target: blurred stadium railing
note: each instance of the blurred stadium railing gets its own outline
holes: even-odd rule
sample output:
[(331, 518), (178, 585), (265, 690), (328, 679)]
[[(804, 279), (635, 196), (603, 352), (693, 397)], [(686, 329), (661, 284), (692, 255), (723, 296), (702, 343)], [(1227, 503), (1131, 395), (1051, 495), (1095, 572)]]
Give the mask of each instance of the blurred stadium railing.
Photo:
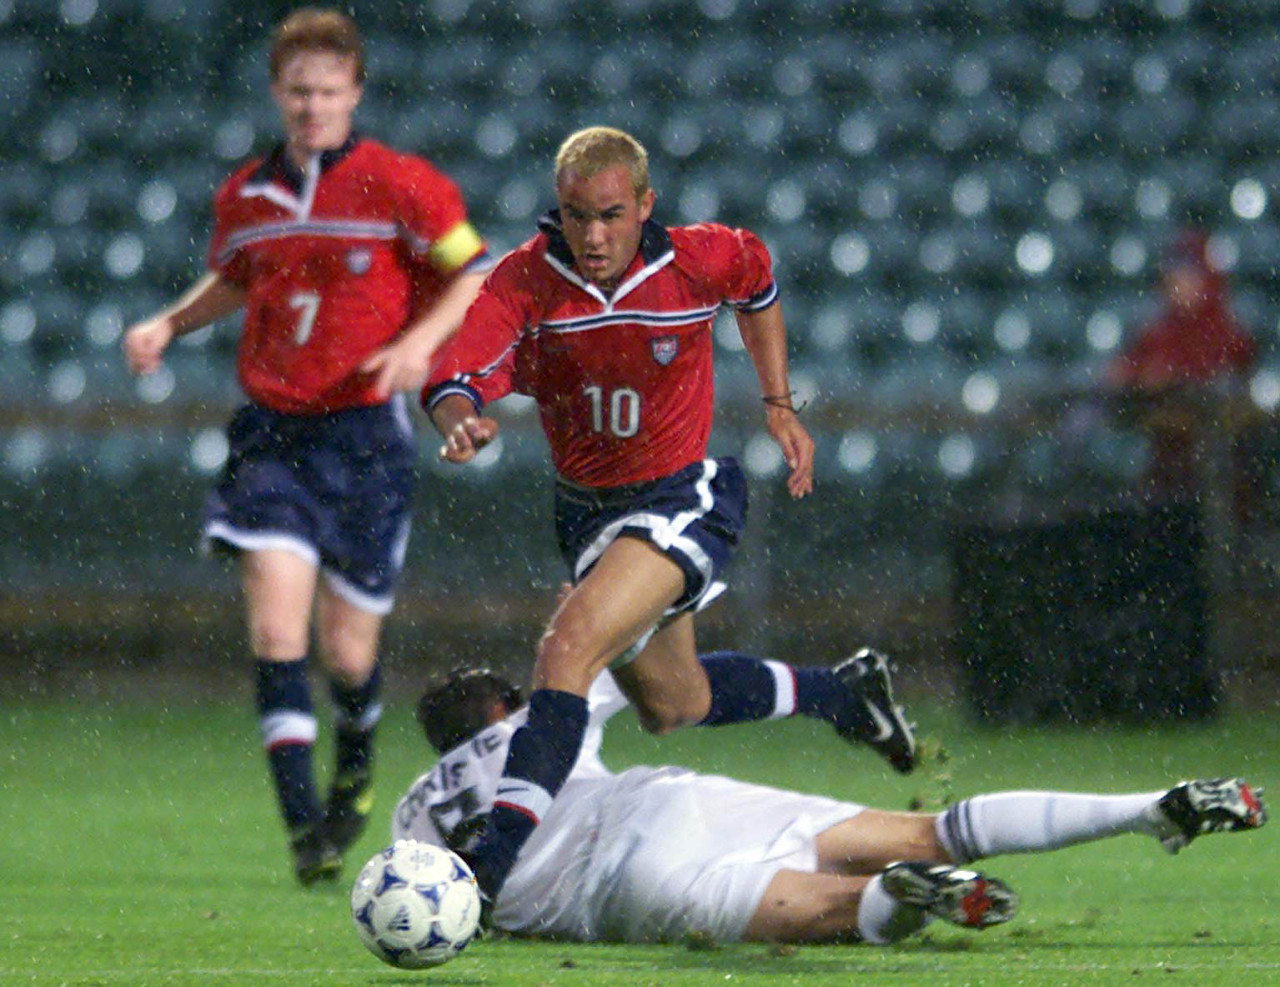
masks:
[[(778, 502), (779, 459), (760, 432), (754, 379), (729, 319), (719, 324), (721, 426), (716, 449), (741, 455), (756, 478), (753, 539), (741, 561), (742, 614), (773, 614), (741, 633), (759, 636), (796, 621), (932, 651), (947, 646), (951, 579), (950, 534), (961, 521), (1052, 515), (1129, 496), (1147, 454), (1141, 434), (1094, 399), (1099, 370), (1154, 303), (1149, 292), (1162, 247), (1188, 222), (1203, 226), (1234, 285), (1233, 307), (1260, 342), (1261, 363), (1241, 395), (1231, 395), (1230, 427), (1246, 422), (1264, 479), (1248, 528), (1220, 509), (1210, 569), (1249, 621), (1280, 594), (1274, 557), (1276, 457), (1270, 422), (1280, 400), (1275, 283), (1280, 244), (1275, 192), (1280, 172), (1280, 3), (1188, 0), (870, 0), (606, 0), (586, 6), (559, 0), (388, 2), (345, 3), (367, 32), (370, 75), (360, 121), (375, 136), (428, 155), (462, 184), (478, 225), (499, 251), (523, 241), (549, 198), (549, 165), (558, 141), (573, 127), (605, 121), (631, 128), (650, 146), (661, 219), (751, 225), (772, 245), (789, 318), (796, 383), (819, 442), (819, 496), (796, 506)], [(202, 495), (225, 450), (219, 429), (235, 399), (232, 324), (183, 339), (161, 375), (130, 381), (117, 356), (121, 328), (173, 295), (198, 273), (207, 237), (209, 193), (234, 162), (275, 139), (275, 112), (265, 94), (265, 35), (291, 4), (172, 0), (0, 0), (0, 82), (7, 106), (0, 127), (0, 496), (8, 521), (0, 559), (12, 620), (33, 620), (32, 601), (85, 594), (208, 593), (212, 572), (190, 546)], [(546, 472), (528, 411), (512, 409), (506, 443), (486, 468), (442, 480), (427, 466), (411, 561), (409, 600), (515, 599), (552, 590), (559, 576), (546, 515)]]

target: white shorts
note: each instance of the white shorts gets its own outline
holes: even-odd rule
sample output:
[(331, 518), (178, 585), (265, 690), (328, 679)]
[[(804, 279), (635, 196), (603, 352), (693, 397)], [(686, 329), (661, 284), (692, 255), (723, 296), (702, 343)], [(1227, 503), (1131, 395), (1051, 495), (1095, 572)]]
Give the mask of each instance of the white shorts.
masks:
[(739, 939), (774, 875), (780, 870), (815, 871), (815, 838), (831, 826), (857, 815), (863, 806), (671, 768), (637, 767), (615, 776), (571, 780), (562, 790), (526, 846), (496, 903), (495, 924), (510, 931), (571, 939), (642, 942), (673, 940), (696, 930), (723, 942)]

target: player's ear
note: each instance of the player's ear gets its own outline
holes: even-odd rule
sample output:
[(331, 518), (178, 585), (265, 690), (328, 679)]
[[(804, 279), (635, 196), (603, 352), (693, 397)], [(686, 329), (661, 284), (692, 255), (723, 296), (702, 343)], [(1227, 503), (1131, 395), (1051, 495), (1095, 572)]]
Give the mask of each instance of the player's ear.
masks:
[(652, 188), (648, 188), (639, 196), (639, 217), (641, 222), (647, 221), (651, 216), (656, 197)]

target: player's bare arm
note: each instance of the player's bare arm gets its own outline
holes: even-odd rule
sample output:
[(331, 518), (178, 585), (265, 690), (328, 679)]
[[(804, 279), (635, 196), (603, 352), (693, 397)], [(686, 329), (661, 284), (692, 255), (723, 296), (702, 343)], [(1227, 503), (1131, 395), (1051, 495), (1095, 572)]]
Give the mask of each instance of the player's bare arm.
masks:
[(415, 320), (391, 343), (372, 354), (360, 367), (363, 372), (377, 375), (375, 388), (379, 397), (385, 399), (395, 391), (418, 391), (427, 379), (433, 358), (441, 346), (454, 334), (484, 281), (485, 272), (461, 272), (434, 304)]
[(494, 419), (478, 415), (476, 408), (468, 398), (457, 394), (451, 394), (446, 396), (431, 409), (430, 415), (433, 423), (445, 440), (439, 451), (440, 458), (446, 461), (459, 464), (468, 462), (498, 434), (499, 426)]
[(127, 366), (131, 373), (141, 375), (152, 373), (160, 367), (164, 351), (173, 340), (232, 313), (242, 306), (245, 292), (215, 272), (209, 272), (202, 277), (170, 307), (130, 327), (123, 335), (122, 348)]
[(813, 440), (793, 410), (787, 366), (786, 334), (780, 305), (775, 303), (759, 312), (736, 312), (737, 323), (746, 348), (756, 370), (766, 413), (766, 429), (780, 448), (790, 472), (787, 481), (788, 491), (793, 498), (801, 498), (812, 492), (814, 445)]

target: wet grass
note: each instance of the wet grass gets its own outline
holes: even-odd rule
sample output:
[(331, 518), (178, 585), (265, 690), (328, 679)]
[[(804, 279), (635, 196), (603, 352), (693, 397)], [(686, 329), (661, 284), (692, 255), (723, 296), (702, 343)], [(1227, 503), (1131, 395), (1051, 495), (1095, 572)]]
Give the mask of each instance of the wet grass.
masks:
[[(1203, 840), (1171, 859), (1151, 841), (1132, 836), (1037, 857), (1004, 858), (985, 865), (1020, 891), (1024, 907), (1017, 921), (976, 936), (940, 926), (894, 948), (840, 947), (785, 949), (695, 941), (662, 946), (567, 945), (494, 940), (478, 943), (447, 967), (415, 974), (384, 967), (362, 950), (351, 929), (342, 885), (304, 892), (294, 886), (247, 706), (222, 700), (176, 704), (52, 702), (0, 709), (0, 983), (86, 987), (272, 984), (360, 985), (425, 983), (468, 985), (900, 984), (1231, 983), (1280, 980), (1280, 830)], [(935, 806), (950, 798), (993, 789), (1030, 787), (1110, 791), (1156, 789), (1185, 776), (1242, 773), (1280, 792), (1280, 715), (1234, 714), (1208, 724), (1133, 728), (976, 729), (949, 706), (925, 706), (918, 718), (930, 754), (916, 776), (897, 777), (868, 753), (847, 750), (822, 726), (799, 722), (695, 731), (655, 740), (624, 721), (611, 733), (605, 755), (612, 764), (674, 762), (888, 807)], [(382, 729), (379, 810), (388, 813), (396, 795), (425, 765), (404, 701), (397, 702)], [(382, 831), (367, 833), (350, 860), (349, 873), (383, 841)]]

